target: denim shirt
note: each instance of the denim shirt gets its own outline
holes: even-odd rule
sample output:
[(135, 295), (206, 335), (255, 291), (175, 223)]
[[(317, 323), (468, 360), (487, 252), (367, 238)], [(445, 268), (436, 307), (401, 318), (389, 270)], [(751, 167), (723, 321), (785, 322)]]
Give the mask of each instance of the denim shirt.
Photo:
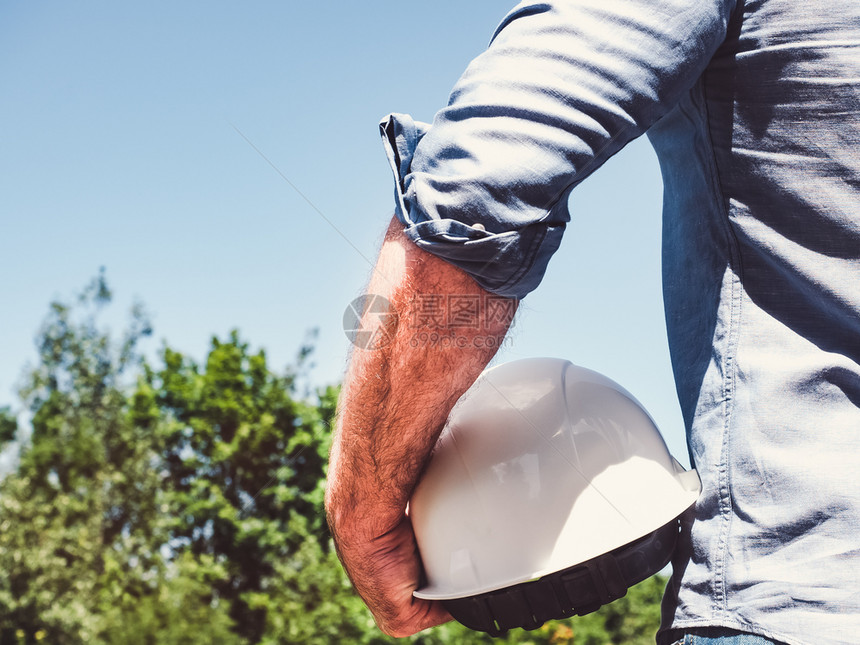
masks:
[(538, 285), (568, 221), (569, 191), (630, 140), (647, 132), (659, 156), (664, 180), (663, 290), (672, 360), (693, 463), (703, 481), (703, 494), (686, 520), (665, 599), (660, 641), (667, 643), (673, 629), (720, 625), (790, 643), (860, 643), (860, 142), (860, 1), (774, 0), (575, 0), (520, 3), (501, 23), (487, 51), (471, 63), (431, 127), (399, 114), (384, 119), (380, 130), (396, 179), (396, 213), (414, 243), (464, 269), (490, 292), (521, 298)]

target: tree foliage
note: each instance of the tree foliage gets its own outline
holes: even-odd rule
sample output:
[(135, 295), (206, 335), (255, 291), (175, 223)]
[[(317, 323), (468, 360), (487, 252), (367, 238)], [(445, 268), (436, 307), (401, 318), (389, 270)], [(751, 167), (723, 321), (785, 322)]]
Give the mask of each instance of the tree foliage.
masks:
[[(213, 338), (206, 360), (199, 362), (166, 345), (151, 364), (139, 356), (140, 341), (152, 333), (142, 308), (135, 307), (126, 331), (117, 341), (97, 323), (112, 296), (102, 274), (87, 287), (75, 304), (54, 302), (38, 337), (39, 362), (28, 374), (20, 398), (31, 419), (16, 469), (0, 483), (0, 645), (94, 643), (98, 645), (263, 644), (268, 645), (349, 643), (371, 645), (395, 642), (379, 632), (339, 565), (324, 522), (323, 487), (337, 389), (329, 386), (310, 396), (298, 396), (297, 379), (312, 348), (302, 345), (295, 365), (279, 373), (271, 369), (264, 351), (253, 351), (235, 330), (225, 339)], [(420, 634), (407, 641), (421, 645), (503, 643), (602, 645), (653, 642), (663, 581), (655, 578), (631, 590), (626, 597), (594, 614), (564, 622), (552, 622), (533, 632), (516, 630), (496, 640), (453, 623)], [(7, 407), (0, 408), (0, 449), (23, 437), (15, 414)]]

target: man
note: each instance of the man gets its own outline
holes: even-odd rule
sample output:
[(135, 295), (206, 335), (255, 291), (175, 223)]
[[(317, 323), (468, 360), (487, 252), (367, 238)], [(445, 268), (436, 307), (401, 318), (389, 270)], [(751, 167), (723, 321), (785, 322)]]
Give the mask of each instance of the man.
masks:
[[(491, 296), (520, 299), (536, 287), (568, 221), (567, 198), (574, 186), (633, 138), (647, 131), (659, 156), (664, 178), (664, 297), (673, 365), (693, 463), (702, 478), (703, 493), (681, 536), (666, 597), (659, 643), (854, 643), (860, 628), (860, 282), (860, 2), (835, 0), (823, 5), (792, 0), (569, 0), (520, 4), (504, 19), (487, 51), (471, 63), (431, 128), (394, 115), (381, 128), (397, 183), (397, 216), (388, 232), (368, 291), (386, 296), (401, 319), (419, 313), (428, 296), (469, 296), (489, 323), (474, 333), (500, 340), (511, 320), (485, 314)], [(411, 343), (407, 329), (398, 327), (388, 345), (374, 351), (355, 350), (346, 378), (331, 463), (327, 501), (331, 525), (344, 565), (384, 632), (403, 636), (448, 619), (441, 607), (411, 598), (421, 573), (405, 505), (452, 405), (485, 366), (499, 342), (442, 347)]]

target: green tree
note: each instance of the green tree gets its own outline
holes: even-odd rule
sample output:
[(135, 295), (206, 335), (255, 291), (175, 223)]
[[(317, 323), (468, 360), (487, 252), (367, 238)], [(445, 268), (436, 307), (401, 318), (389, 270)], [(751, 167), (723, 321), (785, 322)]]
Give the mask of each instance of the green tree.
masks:
[[(155, 428), (160, 414), (143, 387), (130, 399), (125, 393), (139, 371), (138, 342), (151, 332), (140, 307), (135, 308), (127, 332), (118, 343), (97, 326), (98, 315), (112, 297), (102, 274), (82, 294), (75, 306), (55, 301), (38, 337), (39, 363), (28, 375), (21, 395), (32, 416), (32, 431), (21, 451), (18, 469), (0, 482), (0, 626), (0, 644), (45, 642), (59, 645), (99, 642), (108, 622), (107, 609), (130, 607), (139, 612), (165, 581), (181, 587), (161, 553), (170, 533), (163, 511), (168, 503), (159, 469), (160, 449)], [(0, 426), (4, 442), (14, 433), (11, 415), (5, 411)], [(210, 615), (196, 623), (201, 636), (213, 622)]]
[[(52, 643), (74, 643), (92, 640), (98, 623), (93, 610), (99, 601), (100, 581), (107, 561), (121, 553), (135, 553), (135, 566), (124, 575), (123, 586), (133, 588), (153, 565), (150, 525), (156, 514), (157, 480), (149, 469), (154, 452), (127, 416), (121, 381), (137, 361), (135, 347), (150, 329), (139, 307), (135, 312), (127, 334), (118, 345), (96, 327), (96, 314), (110, 299), (110, 291), (101, 275), (81, 295), (75, 316), (70, 306), (55, 302), (38, 338), (39, 364), (30, 374), (21, 395), (32, 416), (32, 434), (21, 452), (18, 470), (0, 484), (0, 571), (0, 642), (47, 640)], [(12, 429), (7, 416), (4, 435)]]
[(253, 353), (234, 331), (226, 342), (214, 339), (204, 367), (168, 347), (163, 353), (164, 369), (148, 373), (147, 386), (156, 390), (158, 405), (164, 416), (162, 459), (171, 496), (171, 543), (199, 557), (206, 556), (226, 568), (227, 578), (213, 581), (216, 595), (230, 604), (238, 633), (252, 642), (259, 642), (265, 631), (269, 612), (280, 610), (266, 602), (279, 563), (288, 561), (310, 535), (327, 549), (322, 508), (324, 471), (329, 439), (328, 424), (334, 409), (335, 390), (325, 392), (316, 407), (297, 401), (291, 395), (295, 377), (291, 374), (280, 376), (269, 370), (264, 351)]
[(99, 639), (102, 643), (114, 645), (193, 645), (199, 643), (216, 643), (220, 645), (240, 645), (247, 642), (233, 631), (234, 624), (228, 613), (228, 607), (212, 599), (212, 578), (223, 578), (224, 573), (208, 558), (196, 559), (186, 552), (169, 564), (166, 571), (153, 586), (151, 593), (136, 597), (126, 595), (112, 598), (112, 604), (103, 608)]
[(0, 451), (4, 450), (9, 444), (17, 438), (18, 425), (16, 416), (12, 412), (9, 406), (0, 407)]

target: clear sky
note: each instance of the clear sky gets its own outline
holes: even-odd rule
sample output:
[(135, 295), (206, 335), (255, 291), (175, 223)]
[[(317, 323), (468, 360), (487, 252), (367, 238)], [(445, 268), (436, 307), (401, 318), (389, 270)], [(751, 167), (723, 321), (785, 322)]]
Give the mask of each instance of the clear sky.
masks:
[[(432, 3), (259, 1), (253, 2), (30, 2), (10, 0), (0, 6), (0, 404), (18, 405), (13, 390), (25, 364), (35, 358), (33, 339), (53, 297), (71, 298), (104, 266), (122, 311), (139, 298), (152, 314), (156, 336), (147, 348), (153, 353), (163, 341), (202, 360), (212, 335), (224, 335), (235, 326), (254, 347), (265, 347), (276, 369), (291, 361), (308, 329), (320, 328), (312, 380), (316, 386), (339, 381), (349, 346), (341, 325), (344, 308), (361, 293), (393, 206), (391, 177), (377, 134), (377, 121), (388, 112), (405, 112), (430, 122), (466, 64), (484, 48), (496, 25), (514, 3), (509, 0), (438, 0)], [(657, 421), (677, 458), (688, 463), (670, 368), (660, 292), (660, 175), (651, 146), (643, 139), (632, 144), (573, 192), (573, 221), (540, 289), (525, 299), (511, 341), (500, 360), (543, 355), (564, 357), (616, 379), (642, 401)]]

